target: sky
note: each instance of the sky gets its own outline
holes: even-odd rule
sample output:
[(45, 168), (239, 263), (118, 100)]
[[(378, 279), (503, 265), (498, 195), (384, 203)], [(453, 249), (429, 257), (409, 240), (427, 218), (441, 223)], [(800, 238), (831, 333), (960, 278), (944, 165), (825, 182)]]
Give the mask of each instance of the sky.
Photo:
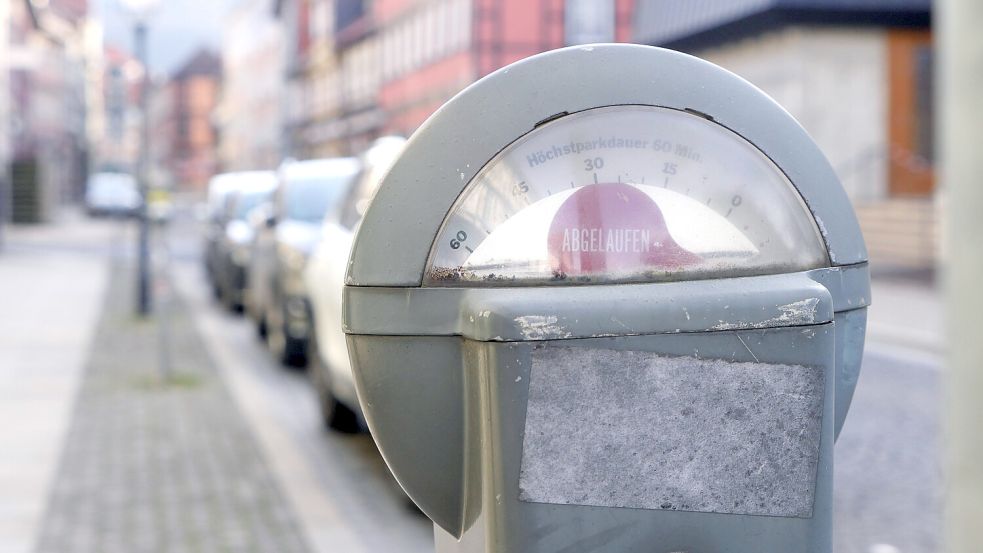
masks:
[[(219, 51), (222, 34), (222, 23), (227, 13), (242, 0), (158, 0), (148, 19), (148, 47), (149, 65), (154, 73), (168, 74), (176, 70), (201, 47), (210, 47), (215, 53)], [(92, 4), (104, 27), (106, 45), (115, 45), (132, 52), (133, 17), (126, 9), (121, 0), (95, 0)]]

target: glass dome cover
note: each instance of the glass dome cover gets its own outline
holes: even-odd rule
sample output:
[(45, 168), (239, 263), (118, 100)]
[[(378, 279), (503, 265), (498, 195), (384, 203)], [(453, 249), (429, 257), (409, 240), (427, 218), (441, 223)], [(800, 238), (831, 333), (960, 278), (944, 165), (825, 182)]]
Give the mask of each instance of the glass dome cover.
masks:
[(539, 126), (505, 148), (481, 169), (466, 187), (449, 212), (432, 247), (424, 282), (425, 286), (494, 286), (671, 281), (782, 273), (829, 266), (827, 251), (811, 214), (785, 175), (761, 152), (738, 135), (702, 116), (674, 109), (633, 105), (597, 108), (568, 115)]

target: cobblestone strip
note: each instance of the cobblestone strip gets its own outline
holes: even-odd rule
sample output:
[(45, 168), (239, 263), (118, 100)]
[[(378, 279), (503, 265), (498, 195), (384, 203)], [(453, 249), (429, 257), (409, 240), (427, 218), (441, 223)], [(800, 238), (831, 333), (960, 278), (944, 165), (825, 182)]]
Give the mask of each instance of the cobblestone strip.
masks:
[(187, 309), (178, 297), (171, 303), (170, 334), (172, 371), (166, 380), (158, 372), (158, 330), (153, 320), (138, 320), (132, 313), (134, 298), (132, 268), (120, 261), (113, 267), (104, 308), (86, 370), (36, 546), (37, 553), (242, 552), (284, 553), (309, 551), (298, 522), (275, 481), (257, 443), (215, 369)]

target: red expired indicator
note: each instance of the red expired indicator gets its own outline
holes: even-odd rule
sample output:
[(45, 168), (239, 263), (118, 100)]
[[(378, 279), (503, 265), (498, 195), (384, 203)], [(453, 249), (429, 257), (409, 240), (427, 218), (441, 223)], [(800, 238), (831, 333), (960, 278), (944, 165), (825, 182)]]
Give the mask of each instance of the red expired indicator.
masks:
[(683, 248), (674, 240), (667, 227), (662, 211), (653, 199), (633, 185), (621, 183), (601, 183), (582, 187), (564, 201), (555, 215), (548, 234), (548, 248), (551, 267), (554, 272), (570, 276), (583, 276), (601, 273), (619, 273), (676, 269), (700, 262), (699, 256)]

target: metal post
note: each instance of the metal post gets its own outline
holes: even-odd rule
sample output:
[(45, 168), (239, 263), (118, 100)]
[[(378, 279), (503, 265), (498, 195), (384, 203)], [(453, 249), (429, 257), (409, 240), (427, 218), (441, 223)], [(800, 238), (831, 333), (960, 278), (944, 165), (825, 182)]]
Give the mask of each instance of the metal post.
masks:
[(983, 273), (983, 251), (978, 243), (983, 231), (983, 186), (983, 158), (979, 148), (983, 141), (983, 102), (980, 95), (983, 85), (983, 4), (977, 0), (945, 0), (938, 5), (937, 45), (941, 60), (940, 87), (940, 152), (944, 198), (944, 262), (949, 366), (945, 400), (946, 440), (946, 552), (957, 553), (979, 552), (983, 537), (983, 437), (980, 427), (983, 415), (983, 343), (980, 339), (980, 316), (983, 311), (983, 291), (980, 286), (980, 277)]
[(149, 120), (148, 99), (148, 88), (150, 84), (148, 62), (146, 52), (146, 40), (147, 30), (146, 23), (140, 19), (135, 26), (134, 40), (137, 57), (144, 69), (140, 91), (141, 129), (140, 147), (137, 174), (141, 196), (138, 218), (139, 231), (138, 236), (138, 281), (137, 285), (138, 293), (138, 314), (144, 316), (149, 314), (151, 310), (151, 299), (149, 257), (148, 195), (149, 190), (148, 173)]

